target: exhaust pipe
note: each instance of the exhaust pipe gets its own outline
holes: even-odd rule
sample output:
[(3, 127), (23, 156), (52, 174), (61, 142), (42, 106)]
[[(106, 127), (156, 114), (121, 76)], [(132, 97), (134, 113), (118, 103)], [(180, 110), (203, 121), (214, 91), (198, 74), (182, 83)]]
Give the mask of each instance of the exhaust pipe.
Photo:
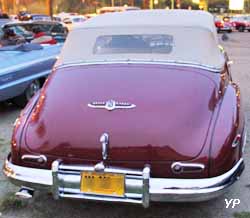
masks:
[(30, 199), (32, 198), (34, 194), (34, 190), (30, 188), (25, 187), (21, 187), (19, 191), (17, 192), (16, 192), (15, 196), (20, 199)]

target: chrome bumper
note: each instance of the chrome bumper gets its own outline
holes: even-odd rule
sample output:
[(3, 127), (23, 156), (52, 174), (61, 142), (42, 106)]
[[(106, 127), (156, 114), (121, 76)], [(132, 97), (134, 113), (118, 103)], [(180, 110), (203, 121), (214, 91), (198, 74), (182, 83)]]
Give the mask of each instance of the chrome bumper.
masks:
[(150, 178), (150, 168), (146, 166), (142, 171), (117, 168), (105, 168), (105, 172), (120, 173), (125, 174), (125, 195), (122, 197), (104, 196), (85, 194), (80, 191), (81, 171), (94, 171), (94, 167), (90, 166), (66, 165), (57, 161), (53, 162), (51, 170), (37, 169), (18, 166), (13, 164), (7, 159), (5, 162), (3, 169), (4, 174), (11, 180), (11, 182), (19, 186), (23, 186), (36, 190), (34, 189), (44, 190), (53, 193), (54, 199), (63, 198), (82, 199), (102, 201), (123, 202), (141, 204), (145, 207), (149, 206), (150, 201), (177, 202), (194, 202), (210, 200), (219, 196), (225, 192), (239, 177), (244, 169), (244, 164), (243, 159), (240, 159), (236, 165), (231, 170), (220, 176), (211, 178), (201, 179), (179, 179), (157, 178)]

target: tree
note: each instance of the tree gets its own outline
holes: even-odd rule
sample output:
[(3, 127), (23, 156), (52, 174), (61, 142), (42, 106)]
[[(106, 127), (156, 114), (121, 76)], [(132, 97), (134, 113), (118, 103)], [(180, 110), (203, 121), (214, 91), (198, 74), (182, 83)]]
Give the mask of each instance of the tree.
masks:
[(46, 10), (48, 15), (52, 17), (53, 15), (53, 1), (51, 0), (46, 0)]

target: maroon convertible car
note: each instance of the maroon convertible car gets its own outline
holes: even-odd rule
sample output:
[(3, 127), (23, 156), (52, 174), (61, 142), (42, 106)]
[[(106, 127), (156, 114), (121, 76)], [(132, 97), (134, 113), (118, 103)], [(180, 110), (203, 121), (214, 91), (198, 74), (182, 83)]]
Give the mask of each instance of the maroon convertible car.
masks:
[(213, 17), (208, 13), (200, 11), (170, 10), (148, 10), (100, 15), (87, 21), (83, 25), (76, 28), (70, 33), (62, 52), (52, 74), (40, 91), (29, 103), (16, 121), (11, 146), (11, 152), (4, 165), (4, 173), (11, 181), (22, 188), (15, 195), (25, 198), (31, 198), (37, 189), (52, 193), (55, 199), (64, 198), (134, 203), (148, 207), (151, 201), (181, 202), (209, 200), (222, 194), (238, 179), (244, 168), (243, 156), (246, 134), (240, 91), (238, 86), (232, 80), (229, 61), (225, 52), (219, 47)]

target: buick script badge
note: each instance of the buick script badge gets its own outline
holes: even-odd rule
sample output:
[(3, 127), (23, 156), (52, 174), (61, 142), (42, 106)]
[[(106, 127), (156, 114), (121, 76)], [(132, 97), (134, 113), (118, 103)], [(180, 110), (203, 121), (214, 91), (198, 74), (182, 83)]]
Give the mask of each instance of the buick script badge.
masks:
[(111, 111), (117, 109), (131, 109), (136, 107), (136, 105), (134, 104), (129, 103), (125, 102), (117, 102), (113, 100), (109, 100), (105, 102), (92, 102), (88, 104), (88, 107), (93, 108), (101, 109), (105, 109), (109, 111)]

